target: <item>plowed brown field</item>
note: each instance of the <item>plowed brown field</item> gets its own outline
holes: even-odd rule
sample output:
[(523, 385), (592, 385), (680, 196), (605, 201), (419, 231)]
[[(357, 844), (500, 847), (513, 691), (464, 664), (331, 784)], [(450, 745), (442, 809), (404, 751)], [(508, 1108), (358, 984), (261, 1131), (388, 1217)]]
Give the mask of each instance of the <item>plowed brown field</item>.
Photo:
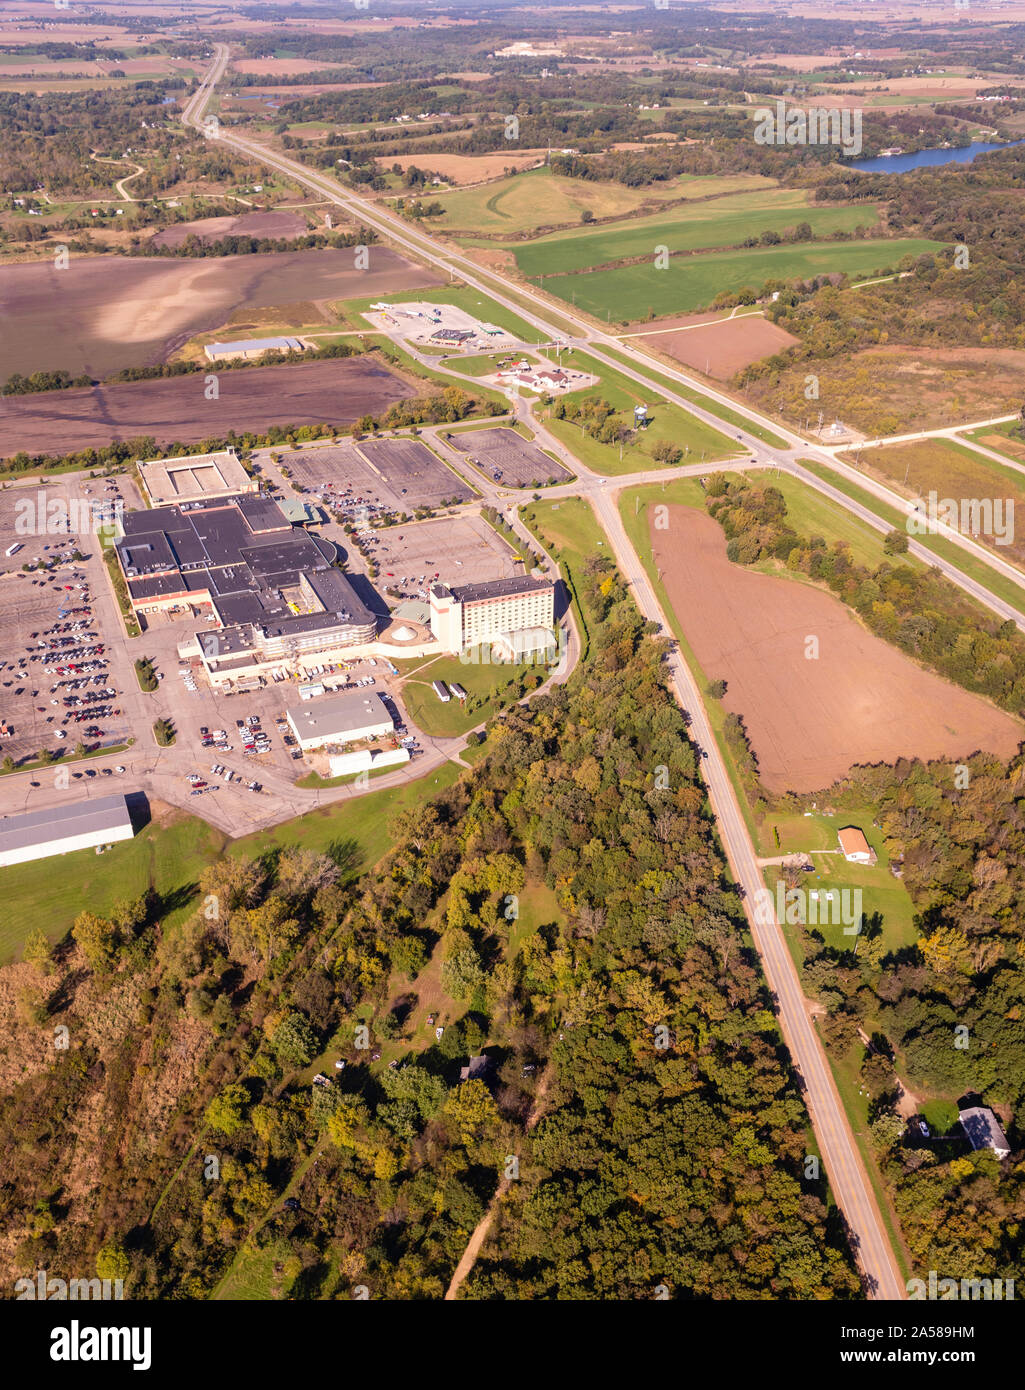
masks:
[[(743, 717), (764, 786), (771, 792), (808, 792), (827, 787), (856, 764), (891, 763), (903, 756), (930, 759), (964, 757), (981, 748), (1006, 758), (1016, 752), (1025, 730), (1013, 717), (919, 667), (895, 648), (866, 631), (844, 605), (832, 595), (791, 579), (755, 573), (727, 560), (724, 533), (713, 519), (688, 507), (671, 506), (668, 530), (651, 530), (653, 552), (672, 605), (695, 656), (708, 678), (726, 680), (725, 708)], [(818, 658), (806, 657), (811, 637), (818, 639)]]

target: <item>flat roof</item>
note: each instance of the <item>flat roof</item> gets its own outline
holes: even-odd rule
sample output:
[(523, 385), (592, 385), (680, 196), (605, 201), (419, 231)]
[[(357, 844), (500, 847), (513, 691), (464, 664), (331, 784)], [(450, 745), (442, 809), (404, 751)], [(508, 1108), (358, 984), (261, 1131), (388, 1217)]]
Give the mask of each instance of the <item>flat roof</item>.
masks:
[(287, 711), (287, 717), (300, 738), (305, 739), (349, 732), (364, 727), (368, 724), (393, 723), (393, 717), (379, 694), (374, 692), (352, 691), (304, 703)]
[(488, 581), (462, 586), (450, 586), (443, 584), (436, 584), (431, 587), (431, 594), (443, 598), (451, 597), (457, 602), (464, 603), (504, 597), (508, 597), (535, 592), (543, 592), (554, 589), (554, 581), (536, 579), (530, 576), (518, 576), (514, 577)]
[(139, 461), (137, 465), (146, 489), (155, 501), (166, 502), (179, 498), (192, 500), (213, 494), (243, 490), (252, 485), (249, 477), (233, 450), (223, 450), (218, 452), (173, 458)]
[(131, 817), (123, 793), (76, 802), (66, 806), (0, 818), (0, 854), (94, 832), (108, 831), (131, 826)]

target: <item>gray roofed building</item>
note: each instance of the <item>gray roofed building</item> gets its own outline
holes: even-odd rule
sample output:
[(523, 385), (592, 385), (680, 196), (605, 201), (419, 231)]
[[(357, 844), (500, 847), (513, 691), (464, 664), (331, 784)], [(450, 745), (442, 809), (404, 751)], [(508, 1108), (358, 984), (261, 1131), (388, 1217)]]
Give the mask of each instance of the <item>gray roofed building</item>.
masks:
[(987, 1107), (977, 1106), (959, 1110), (959, 1122), (974, 1151), (989, 1147), (1001, 1160), (1012, 1152), (1007, 1138), (993, 1111)]
[(6, 866), (132, 838), (134, 831), (125, 795), (115, 794), (42, 811), (0, 818), (0, 866)]
[(347, 692), (307, 702), (286, 711), (286, 717), (302, 749), (307, 751), (333, 743), (343, 744), (391, 733), (394, 729), (394, 721), (380, 695), (359, 690)]

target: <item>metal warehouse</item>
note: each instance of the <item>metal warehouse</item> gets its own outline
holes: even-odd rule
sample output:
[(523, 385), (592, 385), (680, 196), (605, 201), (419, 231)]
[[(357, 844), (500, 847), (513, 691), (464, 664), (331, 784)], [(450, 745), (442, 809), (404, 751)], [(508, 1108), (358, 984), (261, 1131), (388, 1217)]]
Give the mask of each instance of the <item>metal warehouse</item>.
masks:
[(0, 818), (0, 866), (7, 866), (132, 838), (134, 831), (125, 795), (116, 794), (92, 800), (80, 801), (64, 807)]

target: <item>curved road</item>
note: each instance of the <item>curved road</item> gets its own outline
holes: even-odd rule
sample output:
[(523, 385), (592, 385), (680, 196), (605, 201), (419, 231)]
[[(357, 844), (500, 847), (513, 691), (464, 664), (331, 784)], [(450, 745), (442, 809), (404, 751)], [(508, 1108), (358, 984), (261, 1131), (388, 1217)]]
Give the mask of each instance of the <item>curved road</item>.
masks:
[[(819, 463), (905, 515), (910, 507), (906, 499), (783, 426), (675, 368), (655, 363), (642, 351), (585, 321), (565, 305), (553, 306), (543, 295), (482, 267), (373, 203), (277, 152), (220, 127), (216, 138), (317, 193), (413, 256), (479, 290), (536, 328), (540, 336), (583, 348), (608, 367), (631, 378), (654, 396), (673, 402), (722, 433), (732, 430), (744, 459), (661, 470), (610, 480), (597, 476), (574, 459), (575, 483), (545, 490), (545, 497), (585, 496), (593, 506), (644, 615), (671, 630), (621, 522), (615, 499), (623, 487), (730, 468), (778, 467), (829, 498), (879, 532), (889, 531), (889, 523), (801, 465), (801, 459)], [(875, 1298), (902, 1299), (906, 1292), (876, 1200), (841, 1103), (778, 922), (761, 926), (748, 908), (752, 935), (775, 999), (783, 1033), (803, 1083), (806, 1101), (834, 1195), (842, 1211), (869, 1295)], [(707, 753), (701, 764), (725, 852), (750, 905), (763, 882), (753, 847), (699, 692), (685, 664), (673, 653), (669, 669), (676, 698), (689, 715), (694, 738)], [(1025, 629), (1022, 613), (913, 539), (909, 551), (994, 612)], [(184, 111), (184, 123), (200, 130), (210, 96), (228, 64), (228, 47), (218, 44), (213, 65)], [(1025, 590), (1025, 574), (966, 536), (941, 526), (938, 533)], [(768, 447), (758, 433), (724, 424), (722, 417), (671, 390), (674, 382), (784, 441), (783, 447)], [(473, 481), (489, 501), (508, 496), (506, 491), (481, 487), (476, 476)], [(565, 452), (548, 436), (546, 445), (565, 457)], [(615, 359), (603, 351), (614, 347)]]

